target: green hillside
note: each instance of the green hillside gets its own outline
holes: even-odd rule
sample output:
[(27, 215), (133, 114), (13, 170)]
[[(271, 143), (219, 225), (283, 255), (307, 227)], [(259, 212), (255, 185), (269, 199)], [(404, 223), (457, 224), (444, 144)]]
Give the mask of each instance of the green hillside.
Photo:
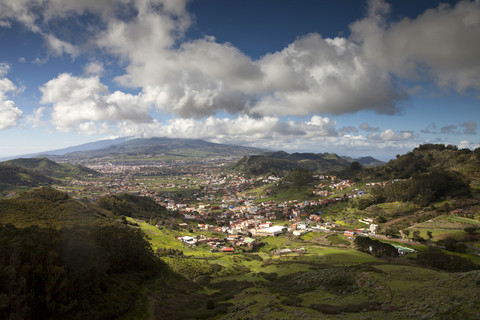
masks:
[(14, 192), (25, 191), (32, 188), (40, 186), (44, 186), (52, 184), (55, 180), (44, 175), (31, 170), (26, 169), (18, 166), (10, 165), (0, 165), (0, 195), (3, 195), (9, 192)]
[(24, 168), (45, 175), (49, 177), (58, 179), (70, 177), (75, 178), (83, 177), (89, 175), (98, 175), (98, 172), (83, 166), (79, 165), (74, 165), (66, 163), (60, 164), (46, 158), (20, 158), (2, 162), (1, 161), (0, 165), (12, 165)]
[(105, 213), (94, 209), (91, 205), (79, 202), (70, 198), (67, 194), (49, 187), (43, 187), (24, 193), (12, 198), (0, 200), (0, 224), (11, 224), (20, 228), (32, 226), (45, 227), (58, 229), (75, 226), (97, 224), (104, 224), (108, 222), (105, 218)]
[(263, 155), (256, 155), (252, 156), (246, 156), (241, 159), (233, 165), (226, 170), (238, 173), (242, 173), (248, 177), (253, 176), (266, 175), (270, 175), (283, 176), (289, 172), (297, 167), (295, 163), (288, 160), (271, 158), (267, 156)]
[(111, 212), (115, 215), (120, 215), (147, 220), (150, 219), (156, 219), (165, 216), (167, 213), (167, 209), (157, 204), (152, 198), (146, 197), (141, 197), (123, 193), (124, 194), (110, 195), (102, 197), (95, 202), (96, 205)]
[(453, 146), (446, 146), (438, 144), (428, 144), (422, 145), (403, 155), (398, 155), (396, 159), (390, 161), (385, 165), (373, 168), (368, 168), (359, 173), (358, 177), (364, 180), (378, 180), (407, 179), (413, 176), (430, 171), (434, 169), (447, 170), (453, 170), (468, 176), (476, 176), (480, 175), (480, 148), (473, 151), (466, 149), (459, 150)]

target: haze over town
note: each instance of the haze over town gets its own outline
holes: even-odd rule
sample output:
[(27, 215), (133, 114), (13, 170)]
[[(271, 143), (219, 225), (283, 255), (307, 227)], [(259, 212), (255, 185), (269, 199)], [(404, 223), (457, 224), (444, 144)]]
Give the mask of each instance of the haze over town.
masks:
[(160, 136), (197, 139), (291, 152), (333, 152), (356, 157), (370, 155), (383, 160), (391, 159), (424, 143), (444, 143), (472, 149), (480, 147), (480, 135), (478, 131), (480, 84), (480, 9), (478, 1), (301, 1), (228, 1), (132, 0), (92, 2), (86, 1), (0, 0), (0, 157), (51, 150), (103, 139), (127, 136), (142, 137)]

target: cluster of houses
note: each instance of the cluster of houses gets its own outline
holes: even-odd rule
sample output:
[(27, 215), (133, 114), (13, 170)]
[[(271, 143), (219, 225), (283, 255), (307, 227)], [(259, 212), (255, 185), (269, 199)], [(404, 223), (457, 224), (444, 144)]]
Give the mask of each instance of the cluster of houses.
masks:
[(356, 230), (348, 230), (344, 231), (344, 236), (346, 236), (350, 239), (352, 239), (357, 235), (363, 236), (374, 235), (378, 232), (379, 228), (378, 224), (373, 223), (375, 219), (369, 218), (365, 218), (363, 219), (359, 219), (359, 222), (367, 225), (369, 227), (354, 229)]
[(192, 247), (203, 244), (211, 247), (212, 251), (227, 252), (234, 252), (236, 247), (241, 247), (254, 248), (257, 244), (256, 239), (249, 237), (244, 237), (240, 235), (230, 235), (225, 238), (221, 239), (217, 237), (207, 237), (204, 235), (197, 236), (188, 236), (178, 237), (177, 239), (181, 241), (186, 245)]

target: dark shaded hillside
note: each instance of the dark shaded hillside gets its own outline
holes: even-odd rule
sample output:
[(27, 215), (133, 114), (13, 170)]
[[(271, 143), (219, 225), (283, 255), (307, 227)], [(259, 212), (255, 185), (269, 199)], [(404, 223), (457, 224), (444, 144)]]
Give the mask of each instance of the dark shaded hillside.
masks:
[(68, 177), (77, 178), (83, 177), (89, 175), (99, 175), (96, 171), (80, 165), (64, 164), (60, 164), (46, 158), (20, 158), (16, 159), (10, 160), (0, 163), (0, 165), (13, 165), (17, 166), (48, 176), (52, 178), (64, 178)]
[(50, 185), (56, 181), (44, 175), (24, 168), (18, 166), (8, 165), (0, 165), (0, 194), (5, 193), (9, 191), (25, 190), (36, 187)]
[(374, 158), (369, 156), (365, 157), (361, 157), (357, 159), (353, 160), (357, 162), (358, 162), (364, 166), (371, 167), (376, 167), (385, 164), (385, 162)]
[(294, 153), (290, 154), (282, 151), (271, 152), (258, 156), (247, 156), (240, 160), (235, 164), (229, 167), (228, 170), (242, 173), (248, 176), (255, 176), (272, 174), (278, 176), (284, 176), (289, 172), (297, 168), (302, 168), (313, 172), (320, 173), (333, 172), (341, 170), (349, 166), (351, 163), (335, 154), (322, 153), (324, 154), (306, 153)]
[(141, 231), (121, 224), (114, 214), (106, 210), (71, 199), (67, 194), (46, 186), (0, 202), (0, 319), (101, 319), (144, 318), (148, 317), (148, 298), (145, 292), (145, 282), (154, 277), (165, 279), (171, 275), (170, 269), (156, 257)]
[(119, 319), (133, 312), (138, 312), (136, 308), (143, 305), (147, 298), (143, 292), (143, 283), (148, 279), (168, 270), (161, 260), (156, 259), (148, 243), (140, 231), (125, 227), (115, 226), (94, 226), (69, 228), (60, 230), (45, 228), (30, 227), (22, 229), (9, 225), (0, 225), (0, 288), (0, 319)]
[(59, 229), (67, 227), (96, 224), (104, 224), (109, 223), (105, 217), (106, 214), (98, 210), (94, 210), (92, 206), (72, 199), (65, 193), (49, 187), (44, 187), (23, 193), (16, 197), (8, 199), (0, 200), (0, 223), (5, 224), (12, 224), (18, 227), (25, 227), (32, 226), (45, 227)]

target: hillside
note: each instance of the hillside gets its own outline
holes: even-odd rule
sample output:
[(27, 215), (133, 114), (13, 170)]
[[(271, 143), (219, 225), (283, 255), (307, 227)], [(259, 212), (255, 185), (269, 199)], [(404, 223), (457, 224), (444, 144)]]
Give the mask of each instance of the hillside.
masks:
[(385, 164), (385, 162), (374, 158), (370, 156), (361, 157), (356, 159), (347, 156), (343, 156), (341, 157), (351, 163), (356, 162), (360, 163), (362, 166), (367, 167), (376, 167)]
[(110, 211), (115, 215), (121, 215), (145, 220), (162, 218), (168, 213), (166, 208), (159, 205), (150, 197), (141, 197), (123, 193), (124, 194), (110, 195), (99, 198), (95, 203), (99, 207)]
[(100, 211), (87, 203), (83, 203), (73, 200), (66, 194), (51, 188), (39, 188), (10, 199), (0, 200), (0, 281), (2, 285), (0, 289), (0, 319), (95, 319), (144, 318), (148, 316), (147, 298), (145, 288), (146, 282), (154, 277), (159, 280), (161, 275), (164, 280), (171, 272), (166, 265), (156, 257), (141, 231), (122, 224), (112, 214), (105, 210)]
[(11, 165), (0, 165), (0, 195), (5, 193), (12, 192), (24, 191), (34, 187), (50, 185), (50, 184), (55, 183), (53, 179), (42, 174), (17, 166)]
[(289, 160), (272, 158), (264, 155), (255, 155), (253, 156), (246, 156), (241, 159), (227, 169), (228, 171), (242, 173), (248, 177), (252, 176), (267, 175), (283, 176), (298, 166), (295, 163)]
[(0, 167), (3, 166), (16, 166), (24, 168), (52, 178), (60, 179), (69, 177), (74, 178), (84, 177), (88, 175), (99, 175), (96, 171), (80, 165), (74, 165), (66, 163), (60, 164), (46, 158), (20, 158), (6, 161), (0, 163)]
[(45, 227), (59, 229), (69, 227), (84, 225), (97, 225), (110, 223), (106, 217), (106, 213), (99, 210), (95, 210), (93, 206), (75, 200), (71, 198), (66, 194), (50, 187), (42, 187), (21, 194), (12, 198), (0, 200), (0, 224), (12, 224), (20, 228), (32, 226)]

